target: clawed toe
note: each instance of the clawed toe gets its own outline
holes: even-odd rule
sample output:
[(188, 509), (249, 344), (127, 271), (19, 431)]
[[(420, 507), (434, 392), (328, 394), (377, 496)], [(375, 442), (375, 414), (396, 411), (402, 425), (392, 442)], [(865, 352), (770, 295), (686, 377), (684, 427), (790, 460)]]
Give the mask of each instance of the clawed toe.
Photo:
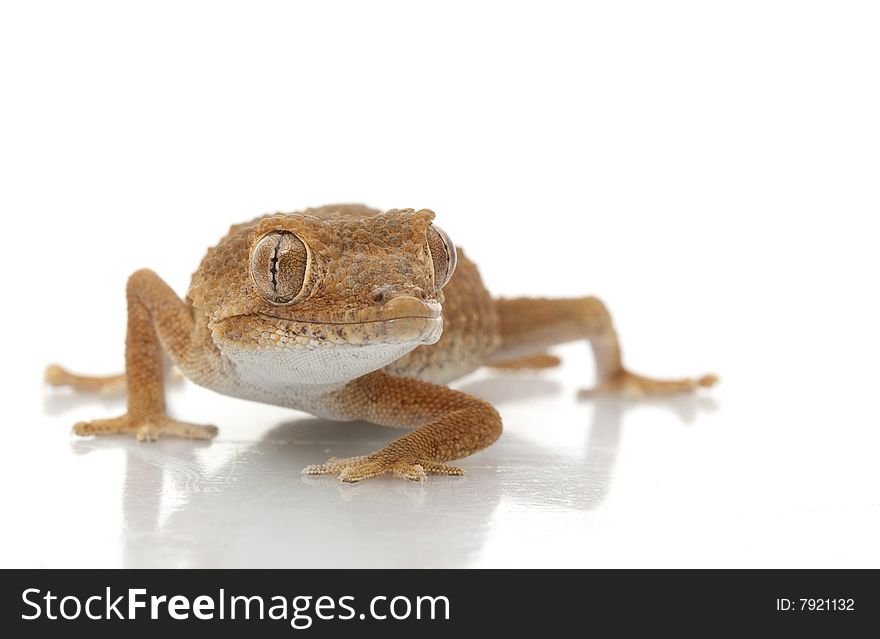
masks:
[(348, 483), (358, 482), (370, 478), (388, 474), (411, 481), (424, 482), (429, 474), (446, 475), (464, 475), (464, 470), (459, 467), (452, 466), (429, 460), (421, 460), (386, 457), (380, 454), (347, 458), (330, 458), (326, 463), (307, 466), (303, 469), (302, 474), (307, 475), (337, 475), (340, 481)]
[(595, 388), (580, 390), (579, 397), (617, 396), (627, 398), (637, 398), (647, 396), (667, 396), (694, 392), (701, 387), (711, 387), (718, 383), (719, 379), (716, 375), (708, 374), (695, 379), (659, 380), (635, 374), (624, 370), (604, 378)]
[(144, 442), (154, 441), (161, 437), (172, 437), (190, 439), (208, 440), (216, 436), (218, 429), (212, 425), (201, 425), (178, 421), (167, 417), (144, 419), (124, 415), (116, 418), (95, 420), (75, 424), (73, 428), (74, 433), (81, 436), (100, 435), (134, 435), (137, 440)]
[(713, 374), (706, 374), (698, 379), (697, 382), (698, 386), (703, 387), (710, 387), (714, 386), (718, 384), (720, 380), (718, 376)]

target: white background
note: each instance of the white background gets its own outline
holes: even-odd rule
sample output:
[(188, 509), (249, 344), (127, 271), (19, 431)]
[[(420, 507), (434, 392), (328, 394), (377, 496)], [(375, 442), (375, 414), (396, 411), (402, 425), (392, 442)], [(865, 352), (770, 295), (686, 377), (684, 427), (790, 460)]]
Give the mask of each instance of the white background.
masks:
[[(3, 216), (2, 535), (0, 566), (339, 566), (879, 566), (880, 562), (880, 421), (876, 397), (880, 363), (877, 217), (880, 210), (880, 17), (875, 3), (865, 2), (544, 2), (296, 2), (4, 3), (0, 12), (0, 210)], [(563, 348), (564, 367), (535, 377), (479, 373), (457, 385), (496, 402), (505, 418), (505, 436), (492, 448), (464, 461), (466, 478), (431, 478), (422, 486), (387, 478), (344, 487), (330, 477), (304, 481), (298, 470), (327, 456), (366, 453), (392, 439), (394, 432), (367, 425), (338, 425), (181, 385), (169, 394), (174, 415), (222, 427), (213, 444), (76, 439), (68, 433), (74, 421), (120, 413), (125, 404), (52, 392), (41, 386), (42, 368), (54, 360), (84, 372), (115, 372), (123, 366), (125, 278), (138, 267), (151, 266), (182, 295), (203, 252), (234, 223), (262, 213), (342, 201), (436, 210), (439, 224), (477, 261), (490, 288), (501, 295), (601, 295), (615, 315), (629, 365), (662, 377), (718, 372), (723, 385), (699, 397), (644, 405), (577, 402), (574, 391), (594, 381), (589, 350), (580, 344)]]

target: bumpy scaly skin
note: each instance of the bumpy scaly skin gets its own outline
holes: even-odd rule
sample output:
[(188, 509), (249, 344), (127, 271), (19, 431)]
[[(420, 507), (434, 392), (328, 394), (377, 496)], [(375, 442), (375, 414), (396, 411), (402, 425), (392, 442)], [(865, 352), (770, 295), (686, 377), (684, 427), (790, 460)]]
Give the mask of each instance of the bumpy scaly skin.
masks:
[(426, 474), (462, 475), (464, 470), (441, 463), (472, 454), (494, 442), (501, 435), (501, 420), (496, 410), (487, 403), (455, 390), (414, 379), (379, 371), (362, 377), (345, 387), (335, 399), (345, 412), (382, 425), (401, 427), (422, 426), (416, 430), (398, 439), (382, 450), (367, 456), (344, 459), (333, 458), (326, 463), (307, 467), (303, 472), (307, 474), (338, 473), (344, 481), (356, 481), (390, 472), (406, 479), (423, 480)]
[[(304, 410), (336, 420), (362, 419), (387, 426), (416, 428), (379, 451), (360, 457), (330, 460), (304, 469), (305, 474), (335, 474), (347, 482), (387, 474), (420, 481), (428, 474), (462, 475), (463, 469), (445, 463), (471, 454), (491, 444), (501, 433), (501, 418), (491, 404), (441, 385), (485, 365), (506, 368), (545, 368), (560, 362), (545, 349), (565, 341), (588, 340), (594, 351), (600, 383), (589, 393), (662, 394), (685, 392), (716, 383), (714, 376), (662, 382), (630, 373), (622, 366), (619, 342), (607, 310), (598, 299), (493, 299), (484, 287), (475, 265), (459, 252), (457, 271), (443, 289), (438, 267), (438, 237), (431, 227), (432, 211), (394, 210), (384, 213), (358, 205), (334, 205), (291, 214), (274, 214), (235, 226), (207, 255), (193, 277), (187, 300), (181, 301), (153, 271), (141, 270), (132, 275), (127, 286), (128, 320), (125, 375), (100, 378), (75, 375), (54, 364), (45, 371), (48, 384), (106, 393), (128, 387), (128, 411), (122, 417), (78, 423), (74, 431), (80, 435), (132, 434), (145, 441), (167, 436), (211, 439), (217, 428), (172, 420), (166, 413), (164, 398), (165, 354), (192, 381), (222, 393)], [(291, 232), (307, 247), (309, 257), (302, 277), (302, 293), (291, 303), (273, 303), (260, 287), (275, 286), (275, 276), (281, 277), (279, 252), (272, 255), (271, 270), (254, 275), (252, 258), (261, 239)]]

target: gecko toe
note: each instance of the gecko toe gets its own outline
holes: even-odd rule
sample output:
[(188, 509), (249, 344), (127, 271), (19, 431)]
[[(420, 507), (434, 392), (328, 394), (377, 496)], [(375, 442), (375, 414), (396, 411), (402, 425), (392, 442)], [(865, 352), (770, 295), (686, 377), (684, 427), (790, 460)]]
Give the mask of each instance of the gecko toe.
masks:
[(346, 483), (354, 483), (367, 479), (389, 474), (402, 479), (415, 482), (425, 482), (428, 475), (436, 475), (459, 476), (465, 474), (461, 467), (451, 466), (430, 460), (403, 458), (379, 452), (371, 455), (347, 458), (330, 458), (325, 463), (306, 466), (301, 472), (305, 475), (337, 475), (340, 481)]
[(148, 419), (134, 417), (130, 415), (123, 415), (115, 418), (102, 419), (76, 423), (73, 428), (74, 433), (81, 436), (100, 435), (134, 435), (137, 440), (143, 442), (152, 442), (161, 437), (173, 437), (187, 439), (210, 440), (218, 434), (217, 426), (196, 424), (174, 420), (166, 416), (152, 417)]
[(712, 374), (706, 374), (699, 378), (697, 381), (698, 386), (703, 387), (711, 387), (717, 385), (720, 381), (719, 376)]
[(622, 370), (603, 379), (596, 387), (579, 391), (578, 396), (582, 398), (590, 398), (608, 396), (629, 399), (637, 399), (648, 396), (657, 397), (691, 393), (702, 387), (711, 387), (717, 384), (719, 380), (716, 375), (709, 374), (696, 378), (689, 378), (670, 380), (655, 379)]

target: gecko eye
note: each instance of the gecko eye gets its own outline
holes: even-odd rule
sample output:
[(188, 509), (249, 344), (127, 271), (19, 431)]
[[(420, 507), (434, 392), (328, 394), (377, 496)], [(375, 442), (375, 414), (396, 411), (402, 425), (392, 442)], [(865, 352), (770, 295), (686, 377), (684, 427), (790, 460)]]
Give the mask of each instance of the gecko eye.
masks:
[(454, 245), (447, 234), (438, 226), (431, 224), (427, 231), (427, 241), (430, 255), (432, 259), (436, 289), (440, 289), (448, 283), (455, 269), (457, 260), (456, 250)]
[(253, 280), (259, 293), (271, 303), (281, 305), (293, 302), (303, 293), (309, 264), (309, 253), (305, 244), (295, 235), (289, 232), (276, 232), (263, 237), (257, 244), (252, 253), (251, 266)]

